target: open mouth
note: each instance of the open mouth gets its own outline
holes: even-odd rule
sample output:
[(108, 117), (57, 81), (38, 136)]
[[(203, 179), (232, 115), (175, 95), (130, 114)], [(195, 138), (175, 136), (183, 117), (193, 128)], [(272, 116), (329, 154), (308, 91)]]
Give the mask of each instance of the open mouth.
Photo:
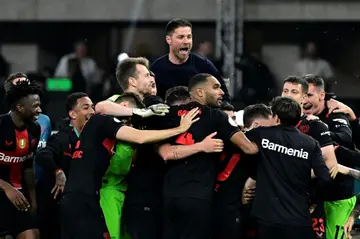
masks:
[(187, 47), (182, 47), (184, 48), (180, 48), (180, 53), (183, 54), (188, 54), (189, 50), (189, 48)]
[(92, 115), (93, 114), (89, 115), (88, 115), (85, 117), (86, 121), (90, 119)]
[(40, 115), (34, 115), (33, 118), (34, 121), (38, 120), (39, 116)]
[(308, 110), (312, 108), (312, 104), (307, 104), (306, 102), (303, 106), (304, 111), (305, 110)]

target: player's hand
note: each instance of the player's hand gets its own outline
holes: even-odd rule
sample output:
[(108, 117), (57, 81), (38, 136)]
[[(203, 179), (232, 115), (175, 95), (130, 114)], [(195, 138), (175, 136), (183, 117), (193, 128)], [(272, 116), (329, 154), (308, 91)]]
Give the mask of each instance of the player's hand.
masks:
[[(338, 172), (344, 175), (348, 175), (350, 171), (350, 168), (344, 166), (340, 164), (337, 164), (337, 168)], [(334, 169), (332, 167), (332, 169), (330, 171)]]
[(146, 118), (152, 116), (163, 116), (167, 113), (169, 112), (169, 106), (165, 104), (155, 104), (157, 105), (153, 105), (148, 108), (142, 109), (133, 109), (133, 114), (138, 115), (144, 118)]
[(330, 175), (333, 180), (335, 178), (339, 172), (341, 173), (339, 169), (339, 167), (342, 165), (337, 164), (331, 168), (330, 171)]
[(197, 122), (200, 118), (193, 119), (199, 114), (199, 108), (197, 107), (191, 110), (186, 114), (181, 116), (181, 119), (179, 127), (180, 128), (182, 133), (187, 131), (191, 126), (193, 123)]
[(222, 152), (224, 147), (224, 144), (222, 140), (220, 139), (216, 139), (212, 138), (215, 137), (217, 133), (218, 132), (214, 132), (206, 137), (200, 144), (202, 148), (202, 151), (207, 153)]
[(344, 230), (343, 228), (345, 235), (346, 239), (352, 239), (351, 232), (354, 224), (355, 218), (352, 216), (350, 216), (344, 226)]
[(7, 197), (16, 208), (21, 211), (28, 211), (30, 207), (30, 205), (28, 201), (25, 197), (21, 192), (10, 185), (8, 185), (4, 190), (5, 193)]
[(246, 188), (244, 191), (243, 200), (243, 204), (247, 204), (252, 201), (255, 195), (255, 192), (256, 188), (254, 187), (250, 187), (252, 188)]
[(333, 113), (342, 113), (347, 114), (350, 118), (351, 120), (355, 120), (356, 118), (356, 116), (353, 111), (350, 107), (334, 99), (330, 99), (330, 100), (326, 102), (328, 109), (328, 114)]
[(309, 121), (319, 120), (320, 119), (316, 116), (312, 115), (308, 115), (306, 119)]
[(316, 208), (317, 206), (317, 204), (311, 204), (309, 208), (310, 215), (311, 214), (312, 214)]
[(54, 199), (56, 199), (58, 195), (60, 195), (64, 190), (65, 185), (66, 181), (66, 177), (64, 172), (61, 170), (60, 170), (56, 173), (55, 177), (56, 177), (55, 181), (55, 185), (51, 192), (53, 195), (54, 193)]
[(159, 116), (163, 116), (167, 113), (169, 113), (169, 109), (170, 107), (168, 105), (164, 104), (154, 104), (156, 105), (152, 105), (147, 108), (151, 109), (155, 114), (155, 115)]

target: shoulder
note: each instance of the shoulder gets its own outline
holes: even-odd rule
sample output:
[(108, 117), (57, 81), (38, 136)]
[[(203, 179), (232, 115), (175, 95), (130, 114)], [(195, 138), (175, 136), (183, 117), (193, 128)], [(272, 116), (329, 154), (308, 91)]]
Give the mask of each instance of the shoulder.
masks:
[(190, 58), (193, 63), (194, 64), (198, 67), (204, 67), (204, 68), (208, 67), (210, 67), (208, 66), (213, 64), (206, 58), (196, 53), (192, 53), (191, 51), (190, 56)]
[(152, 63), (150, 68), (152, 69), (150, 70), (155, 70), (162, 66), (167, 60), (168, 54), (167, 54), (165, 55), (164, 55), (157, 59)]
[(193, 60), (198, 61), (196, 62), (207, 63), (209, 60), (207, 58), (200, 55), (196, 53), (192, 52), (191, 51), (190, 56), (192, 59)]
[(37, 122), (32, 122), (28, 124), (28, 132), (30, 132), (33, 136), (38, 137), (40, 136), (41, 131), (41, 127), (39, 123)]
[(310, 127), (321, 128), (321, 129), (326, 128), (327, 130), (328, 126), (328, 125), (322, 121), (320, 120), (310, 120), (309, 122), (308, 120), (308, 125), (309, 123)]
[(342, 113), (331, 113), (329, 116), (329, 118), (331, 121), (347, 125), (349, 124), (349, 120), (347, 115)]
[(62, 138), (69, 137), (69, 136), (73, 131), (72, 127), (67, 126), (62, 128), (57, 132), (53, 134), (49, 137), (49, 140), (52, 139)]

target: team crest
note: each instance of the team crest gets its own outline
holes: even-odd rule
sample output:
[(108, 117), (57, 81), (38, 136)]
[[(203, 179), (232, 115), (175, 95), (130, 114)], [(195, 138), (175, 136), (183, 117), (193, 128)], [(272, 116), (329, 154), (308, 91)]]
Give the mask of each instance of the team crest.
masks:
[(18, 142), (18, 144), (19, 148), (24, 149), (26, 146), (26, 140), (24, 139), (20, 139)]

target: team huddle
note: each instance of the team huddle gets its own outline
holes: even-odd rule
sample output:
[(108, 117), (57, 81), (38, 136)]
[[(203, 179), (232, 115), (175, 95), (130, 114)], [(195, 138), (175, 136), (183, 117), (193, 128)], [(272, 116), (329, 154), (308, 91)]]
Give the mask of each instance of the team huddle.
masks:
[[(355, 220), (360, 214), (360, 203), (354, 192), (354, 179), (360, 179), (360, 172), (354, 169), (359, 166), (359, 121), (352, 110), (342, 103), (326, 96), (323, 79), (315, 75), (291, 76), (284, 80), (281, 96), (274, 98), (269, 106), (264, 104), (249, 105), (244, 109), (241, 126), (229, 99), (223, 81), (213, 71), (213, 64), (191, 52), (191, 24), (184, 20), (174, 19), (167, 26), (167, 41), (170, 46), (169, 57), (162, 57), (150, 66), (145, 58), (129, 58), (121, 61), (117, 67), (116, 76), (124, 92), (94, 105), (87, 93), (75, 92), (69, 95), (65, 104), (68, 117), (57, 134), (51, 135), (49, 118), (41, 112), (40, 103), (42, 92), (35, 82), (22, 73), (11, 74), (5, 82), (6, 100), (10, 112), (0, 116), (0, 209), (1, 213), (0, 237), (11, 236), (18, 239), (48, 238), (79, 239), (115, 238), (148, 239), (163, 239), (288, 238), (302, 239), (311, 238), (337, 239), (349, 238)], [(163, 79), (172, 75), (184, 77), (180, 85)], [(161, 87), (162, 93), (157, 97), (157, 86)]]

